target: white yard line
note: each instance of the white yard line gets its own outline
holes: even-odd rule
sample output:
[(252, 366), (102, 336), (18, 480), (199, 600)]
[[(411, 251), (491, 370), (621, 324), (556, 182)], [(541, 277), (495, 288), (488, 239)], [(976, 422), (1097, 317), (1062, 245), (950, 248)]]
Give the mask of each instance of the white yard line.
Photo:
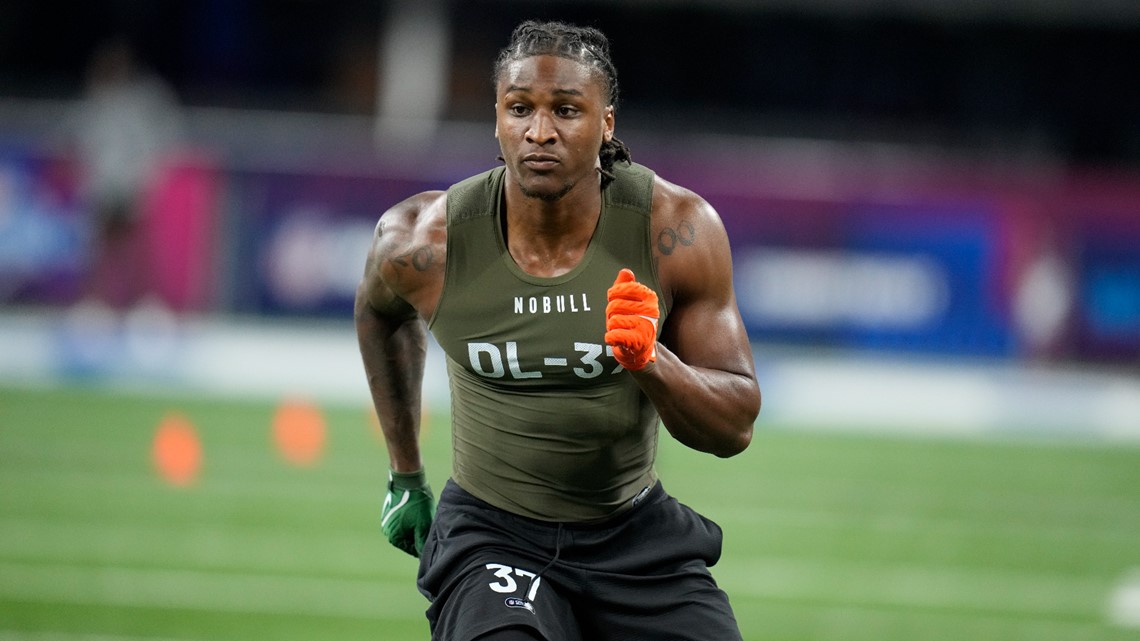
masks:
[(1129, 571), (1115, 589), (1109, 602), (1108, 615), (1109, 619), (1115, 626), (1140, 629), (1140, 568)]
[(384, 582), (399, 576), (410, 581), (415, 572), (414, 564), (391, 567), (371, 567), (362, 561), (388, 545), (379, 529), (333, 532), (242, 526), (226, 523), (188, 526), (184, 523), (160, 523), (124, 520), (112, 522), (78, 519), (51, 519), (7, 517), (0, 521), (0, 558), (31, 562), (100, 563), (111, 559), (118, 563), (136, 565), (181, 564), (208, 570), (224, 571), (228, 568), (238, 568), (247, 572), (293, 572), (320, 571)]
[(54, 564), (0, 562), (0, 598), (24, 601), (184, 609), (210, 611), (350, 617), (366, 619), (419, 618), (428, 603), (415, 589), (410, 575), (399, 590), (382, 579), (338, 579), (282, 575)]
[(1031, 619), (991, 616), (965, 611), (907, 610), (878, 606), (812, 604), (800, 607), (787, 604), (776, 604), (778, 612), (771, 616), (770, 625), (781, 630), (788, 629), (796, 632), (785, 632), (780, 638), (839, 639), (846, 641), (881, 641), (885, 639), (902, 639), (950, 641), (989, 640), (1076, 641), (1102, 640), (1106, 638), (1104, 624), (1068, 621), (1055, 619)]
[(964, 610), (976, 615), (1071, 619), (1099, 616), (1098, 605), (1112, 587), (1102, 580), (1056, 574), (948, 566), (892, 564), (822, 559), (772, 558), (736, 559), (731, 573), (723, 573), (722, 584), (729, 593), (764, 598), (817, 601), (856, 606), (930, 609), (942, 611)]
[(1059, 523), (1035, 521), (1028, 517), (1017, 522), (997, 521), (990, 519), (916, 515), (912, 512), (878, 509), (872, 514), (814, 508), (801, 508), (733, 506), (718, 513), (717, 522), (728, 530), (732, 529), (728, 524), (739, 524), (751, 527), (792, 527), (811, 528), (818, 531), (854, 531), (894, 534), (915, 532), (930, 537), (960, 536), (1015, 539), (1028, 542), (1081, 541), (1089, 543), (1130, 544), (1136, 541), (1136, 531), (1127, 523), (1114, 528), (1088, 521)]

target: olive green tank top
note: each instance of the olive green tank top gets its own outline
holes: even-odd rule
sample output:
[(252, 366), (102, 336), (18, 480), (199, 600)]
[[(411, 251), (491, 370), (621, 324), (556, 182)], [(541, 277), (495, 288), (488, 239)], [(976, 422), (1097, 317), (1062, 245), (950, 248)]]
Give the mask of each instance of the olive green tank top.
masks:
[(453, 185), (447, 193), (447, 257), (445, 283), (429, 328), (445, 352), (450, 380), (454, 481), (475, 496), (508, 512), (546, 521), (575, 522), (603, 519), (630, 506), (642, 490), (653, 484), (659, 417), (631, 376), (621, 368), (604, 342), (607, 291), (621, 268), (630, 267), (640, 282), (660, 292), (650, 246), (650, 213), (653, 173), (641, 165), (620, 163), (614, 169), (615, 179), (604, 191), (600, 220), (581, 262), (568, 273), (549, 279), (526, 274), (511, 258), (504, 239), (501, 210), (504, 169), (500, 167)]

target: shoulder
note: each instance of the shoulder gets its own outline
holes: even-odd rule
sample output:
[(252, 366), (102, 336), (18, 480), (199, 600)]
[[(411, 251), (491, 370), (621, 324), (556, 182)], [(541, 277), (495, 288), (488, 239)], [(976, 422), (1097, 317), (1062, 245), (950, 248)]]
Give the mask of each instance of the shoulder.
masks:
[[(678, 242), (684, 239), (686, 233), (696, 231), (697, 227), (711, 227), (723, 230), (723, 225), (718, 213), (703, 197), (691, 190), (671, 182), (659, 176), (654, 176), (652, 197), (652, 225), (655, 232), (662, 232), (670, 237), (674, 233), (678, 235)], [(667, 254), (671, 245), (658, 243), (656, 250)]]
[(433, 190), (416, 194), (392, 206), (381, 215), (380, 222), (387, 224), (395, 224), (400, 223), (414, 225), (430, 222), (433, 216), (444, 213), (446, 208), (446, 192), (441, 190)]
[(685, 248), (699, 248), (707, 246), (707, 242), (697, 245), (700, 236), (713, 236), (703, 241), (725, 241), (725, 230), (719, 214), (703, 197), (691, 190), (671, 182), (659, 176), (655, 176), (653, 187), (651, 221), (651, 228), (654, 238), (654, 254), (658, 260), (676, 254)]
[(385, 258), (391, 258), (410, 248), (437, 244), (446, 241), (446, 191), (427, 191), (415, 195), (393, 206), (382, 214), (374, 230), (373, 243), (373, 252)]
[(701, 289), (712, 280), (731, 271), (731, 259), (727, 236), (723, 223), (717, 211), (703, 197), (691, 190), (656, 175), (653, 186), (651, 227), (654, 261), (657, 267), (659, 280), (667, 296), (673, 298), (686, 292)]
[(365, 281), (377, 295), (374, 305), (381, 306), (385, 298), (405, 300), (422, 313), (434, 306), (433, 295), (442, 279), (446, 253), (446, 211), (447, 193), (443, 191), (427, 191), (412, 196), (386, 210), (380, 217), (374, 231), (366, 268)]

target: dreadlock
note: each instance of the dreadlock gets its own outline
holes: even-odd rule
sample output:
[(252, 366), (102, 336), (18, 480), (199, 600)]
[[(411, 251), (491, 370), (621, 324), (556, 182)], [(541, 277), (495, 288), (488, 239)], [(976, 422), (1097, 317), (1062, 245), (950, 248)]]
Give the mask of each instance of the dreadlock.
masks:
[[(560, 22), (541, 22), (530, 20), (520, 24), (514, 29), (508, 46), (501, 51), (495, 63), (492, 81), (496, 83), (511, 62), (539, 55), (552, 55), (576, 61), (591, 68), (603, 83), (608, 99), (608, 104), (616, 108), (618, 100), (617, 72), (610, 56), (609, 41), (603, 33), (595, 28), (575, 26)], [(603, 142), (599, 151), (601, 185), (604, 189), (614, 178), (612, 169), (616, 160), (631, 162), (631, 150), (615, 136)]]

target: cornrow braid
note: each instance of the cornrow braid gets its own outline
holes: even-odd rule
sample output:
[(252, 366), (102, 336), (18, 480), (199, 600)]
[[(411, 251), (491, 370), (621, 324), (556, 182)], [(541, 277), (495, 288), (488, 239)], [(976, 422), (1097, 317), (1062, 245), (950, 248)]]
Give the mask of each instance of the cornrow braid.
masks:
[[(492, 82), (496, 83), (508, 65), (512, 62), (539, 55), (552, 55), (576, 61), (590, 67), (603, 83), (609, 104), (616, 109), (619, 91), (616, 69), (611, 59), (609, 41), (602, 32), (594, 28), (577, 26), (555, 21), (551, 22), (541, 22), (530, 20), (518, 25), (513, 31), (509, 44), (500, 53), (495, 63)], [(632, 156), (629, 147), (615, 137), (603, 142), (599, 151), (601, 185), (603, 189), (614, 179), (612, 170), (616, 161), (631, 162)]]

